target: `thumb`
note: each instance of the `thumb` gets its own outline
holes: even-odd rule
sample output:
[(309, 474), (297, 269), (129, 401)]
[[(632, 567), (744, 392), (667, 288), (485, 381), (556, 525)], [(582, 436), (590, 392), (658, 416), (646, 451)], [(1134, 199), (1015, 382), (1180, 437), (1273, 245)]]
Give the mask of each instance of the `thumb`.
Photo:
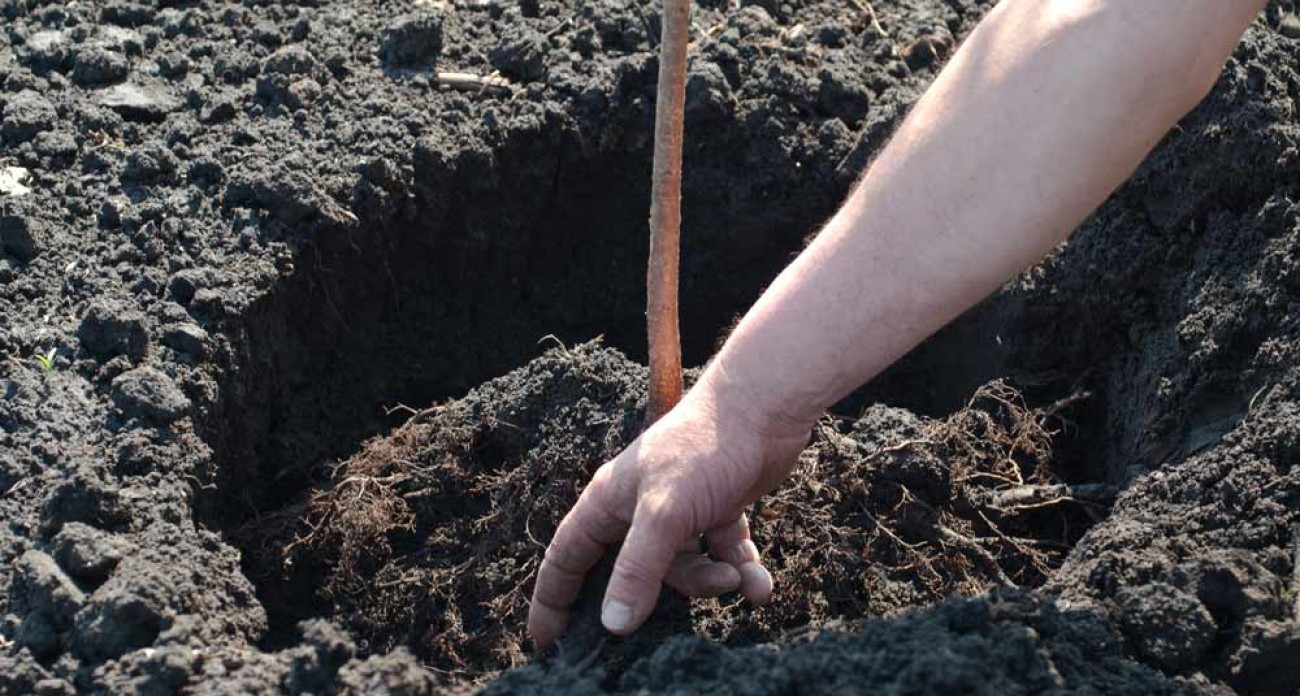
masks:
[(640, 504), (637, 508), (625, 541), (616, 561), (606, 592), (601, 615), (602, 623), (607, 630), (618, 635), (627, 635), (634, 631), (649, 617), (657, 602), (663, 580), (670, 570), (678, 549), (686, 535), (684, 518), (675, 514), (666, 506)]

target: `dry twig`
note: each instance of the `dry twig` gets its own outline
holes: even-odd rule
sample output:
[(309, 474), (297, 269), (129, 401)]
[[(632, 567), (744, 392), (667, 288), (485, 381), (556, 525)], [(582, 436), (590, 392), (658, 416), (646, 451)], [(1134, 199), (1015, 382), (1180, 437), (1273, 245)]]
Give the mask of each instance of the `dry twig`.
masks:
[(880, 23), (872, 5), (866, 0), (849, 0), (868, 17), (871, 28), (884, 38), (889, 38), (889, 35)]
[(434, 79), (439, 85), (458, 90), (490, 94), (499, 96), (512, 94), (514, 86), (510, 81), (495, 74), (486, 76), (460, 72), (437, 72)]
[(1080, 484), (1024, 485), (998, 490), (975, 490), (970, 493), (971, 502), (979, 506), (1010, 514), (1068, 502), (1090, 505), (1107, 506), (1114, 500), (1115, 492), (1113, 487), (1098, 483)]

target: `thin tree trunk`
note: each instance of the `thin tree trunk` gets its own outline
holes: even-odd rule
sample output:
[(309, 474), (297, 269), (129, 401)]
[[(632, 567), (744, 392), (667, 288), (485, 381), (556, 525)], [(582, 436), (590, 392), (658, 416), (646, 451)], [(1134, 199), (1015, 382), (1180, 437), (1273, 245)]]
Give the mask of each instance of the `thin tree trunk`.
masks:
[(646, 418), (647, 426), (669, 411), (679, 400), (683, 390), (678, 312), (679, 253), (683, 118), (690, 4), (689, 0), (663, 0), (662, 34), (657, 95), (650, 223), (651, 238), (647, 280), (647, 324), (649, 347), (649, 401)]

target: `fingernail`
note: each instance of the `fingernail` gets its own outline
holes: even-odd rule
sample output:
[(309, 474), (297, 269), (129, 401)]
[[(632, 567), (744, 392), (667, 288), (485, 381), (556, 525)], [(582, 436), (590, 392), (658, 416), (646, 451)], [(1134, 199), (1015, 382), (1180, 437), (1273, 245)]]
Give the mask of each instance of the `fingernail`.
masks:
[(741, 590), (752, 603), (759, 604), (764, 604), (771, 599), (773, 588), (773, 579), (769, 571), (761, 565), (761, 563), (743, 563), (738, 569), (742, 577)]
[(616, 600), (610, 600), (603, 606), (601, 618), (602, 623), (607, 630), (617, 633), (626, 631), (631, 627), (632, 617), (632, 610), (630, 606)]

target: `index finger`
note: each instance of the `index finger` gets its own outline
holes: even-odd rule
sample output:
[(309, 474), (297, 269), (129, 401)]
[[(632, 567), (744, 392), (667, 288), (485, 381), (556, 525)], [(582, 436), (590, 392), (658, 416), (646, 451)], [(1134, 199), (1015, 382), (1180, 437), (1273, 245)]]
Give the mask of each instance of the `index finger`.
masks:
[(557, 529), (538, 571), (528, 617), (528, 631), (539, 646), (548, 646), (560, 637), (568, 623), (569, 610), (581, 591), (585, 575), (601, 558), (606, 548), (624, 538), (629, 526), (614, 510), (615, 502), (609, 483), (608, 464), (599, 470)]

